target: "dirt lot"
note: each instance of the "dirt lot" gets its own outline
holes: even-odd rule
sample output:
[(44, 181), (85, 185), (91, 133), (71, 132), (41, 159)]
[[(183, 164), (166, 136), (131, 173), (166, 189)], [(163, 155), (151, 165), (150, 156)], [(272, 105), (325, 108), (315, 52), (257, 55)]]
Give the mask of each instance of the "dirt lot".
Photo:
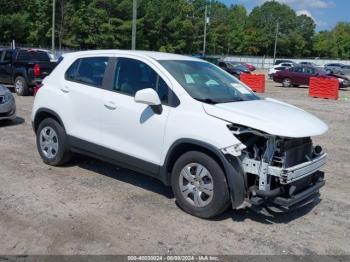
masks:
[(35, 138), (31, 128), (30, 115), (33, 97), (17, 97), (18, 111), (18, 119), (14, 125), (0, 124), (0, 254), (194, 254), (350, 254), (350, 91), (342, 91), (338, 101), (309, 98), (305, 88), (284, 89), (269, 82), (265, 96), (280, 99), (308, 110), (327, 122), (330, 128), (327, 134), (314, 140), (323, 146), (329, 154), (329, 161), (324, 170), (327, 174), (327, 185), (322, 189), (320, 202), (293, 213), (271, 217), (259, 215), (250, 210), (230, 211), (215, 220), (202, 220), (186, 214), (178, 208), (170, 190), (154, 179), (92, 159), (76, 158), (69, 166), (62, 168), (54, 168), (44, 165), (40, 159), (36, 149)]

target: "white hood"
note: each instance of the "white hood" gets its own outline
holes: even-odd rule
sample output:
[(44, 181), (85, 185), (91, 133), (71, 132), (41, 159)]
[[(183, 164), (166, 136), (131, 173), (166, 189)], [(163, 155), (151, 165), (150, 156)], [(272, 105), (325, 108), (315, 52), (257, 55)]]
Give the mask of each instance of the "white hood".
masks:
[(237, 102), (219, 104), (213, 105), (207, 104), (203, 104), (205, 112), (210, 115), (224, 120), (233, 123), (241, 125), (265, 132), (276, 136), (296, 138), (316, 136), (325, 133), (328, 129), (327, 125), (316, 117), (308, 113), (303, 110), (288, 104), (272, 99), (267, 99), (263, 100), (257, 100)]

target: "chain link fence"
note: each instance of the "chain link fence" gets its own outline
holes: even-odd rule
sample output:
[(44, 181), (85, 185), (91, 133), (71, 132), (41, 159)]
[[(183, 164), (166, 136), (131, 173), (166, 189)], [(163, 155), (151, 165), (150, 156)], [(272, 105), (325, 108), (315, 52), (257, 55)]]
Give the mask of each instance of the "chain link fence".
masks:
[[(259, 69), (270, 69), (273, 65), (273, 58), (262, 56), (231, 56), (213, 55), (208, 56), (210, 57), (227, 61), (234, 61), (247, 63), (253, 65)], [(310, 62), (314, 63), (319, 66), (323, 66), (330, 63), (341, 63), (346, 65), (350, 65), (350, 60), (325, 59), (305, 58), (306, 59), (300, 58), (275, 58), (277, 59), (291, 60), (296, 63), (303, 62)], [(62, 54), (66, 53), (79, 51), (83, 51), (83, 49), (75, 48), (77, 49), (71, 48), (61, 48), (63, 49), (58, 49), (54, 51), (53, 55), (57, 58), (61, 56)], [(37, 48), (46, 50), (51, 51), (51, 48), (45, 47), (26, 45), (20, 45), (16, 44), (16, 47), (25, 48)], [(0, 48), (10, 48), (11, 44), (0, 44)]]

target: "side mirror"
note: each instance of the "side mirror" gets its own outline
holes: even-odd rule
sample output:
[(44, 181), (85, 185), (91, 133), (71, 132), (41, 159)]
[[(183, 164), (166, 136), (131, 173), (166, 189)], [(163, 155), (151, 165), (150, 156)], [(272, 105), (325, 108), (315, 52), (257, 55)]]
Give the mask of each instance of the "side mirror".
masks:
[(134, 100), (136, 101), (134, 102), (146, 104), (152, 106), (157, 106), (161, 105), (161, 102), (159, 97), (155, 90), (151, 88), (146, 88), (148, 89), (139, 90), (141, 91), (136, 92)]
[(159, 114), (161, 114), (163, 110), (160, 99), (158, 95), (155, 90), (151, 88), (146, 88), (148, 89), (139, 90), (141, 91), (136, 92), (134, 100), (136, 101), (134, 102), (145, 104), (150, 106), (154, 113)]

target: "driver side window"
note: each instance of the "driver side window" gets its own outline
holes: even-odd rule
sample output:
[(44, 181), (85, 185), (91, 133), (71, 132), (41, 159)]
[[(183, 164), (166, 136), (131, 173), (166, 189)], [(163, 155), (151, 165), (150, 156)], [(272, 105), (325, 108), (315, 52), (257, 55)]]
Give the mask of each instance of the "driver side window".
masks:
[(162, 103), (167, 104), (168, 102), (169, 88), (165, 82), (151, 67), (144, 63), (140, 61), (134, 59), (126, 58), (118, 58), (117, 64), (114, 75), (113, 86), (113, 90), (117, 92), (132, 96), (136, 95), (136, 92), (143, 89), (150, 88), (154, 89), (158, 94)]

